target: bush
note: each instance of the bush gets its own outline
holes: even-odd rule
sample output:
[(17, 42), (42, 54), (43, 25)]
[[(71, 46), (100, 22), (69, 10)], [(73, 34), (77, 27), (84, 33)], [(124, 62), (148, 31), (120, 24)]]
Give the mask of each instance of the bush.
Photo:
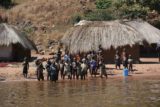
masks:
[(96, 4), (96, 8), (99, 9), (106, 9), (110, 7), (112, 3), (112, 1), (110, 0), (97, 0), (95, 4)]
[(72, 16), (71, 19), (71, 23), (73, 24), (78, 23), (81, 19), (82, 21), (82, 16), (80, 14), (76, 14)]
[(12, 0), (0, 0), (0, 5), (5, 8), (8, 8), (13, 5)]
[(141, 0), (140, 3), (141, 5), (150, 7), (152, 10), (155, 10), (159, 12), (160, 14), (160, 0)]
[(146, 15), (147, 17), (147, 11), (148, 13), (149, 9), (148, 7), (144, 7), (138, 4), (134, 4), (129, 6), (127, 4), (123, 4), (122, 7), (121, 6), (118, 10), (120, 14), (119, 13), (120, 17), (124, 18), (122, 17), (134, 19), (135, 18), (141, 18), (145, 19)]
[(92, 12), (91, 12), (85, 15), (84, 19), (86, 20), (95, 21), (101, 21), (105, 20), (105, 21), (109, 20), (113, 20), (115, 18), (109, 14), (108, 15), (106, 10), (97, 10)]

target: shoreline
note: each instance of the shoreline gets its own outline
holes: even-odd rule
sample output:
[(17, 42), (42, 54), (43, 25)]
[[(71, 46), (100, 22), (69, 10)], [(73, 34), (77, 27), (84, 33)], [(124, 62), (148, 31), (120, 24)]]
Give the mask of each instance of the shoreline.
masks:
[[(4, 82), (21, 81), (38, 81), (35, 74), (36, 68), (34, 62), (31, 62), (28, 74), (28, 79), (25, 79), (22, 74), (22, 65), (23, 64), (19, 63), (13, 65), (9, 64), (9, 66), (4, 67), (0, 67), (0, 82)], [(135, 78), (152, 77), (158, 77), (158, 75), (160, 79), (160, 64), (158, 63), (156, 58), (146, 58), (141, 60), (148, 62), (155, 62), (153, 63), (136, 64), (133, 64), (134, 73), (129, 76), (129, 78)], [(108, 79), (117, 78), (125, 78), (122, 75), (122, 69), (120, 70), (116, 70), (114, 64), (107, 64), (107, 70), (108, 74), (114, 74), (112, 75), (108, 75)], [(58, 80), (58, 82), (67, 81), (76, 81), (76, 79), (74, 80), (69, 80), (66, 78), (65, 80), (61, 79)], [(44, 74), (45, 80), (43, 81), (46, 81), (47, 72), (44, 69)], [(85, 81), (88, 80), (90, 80), (92, 77), (91, 78), (89, 74), (89, 78), (88, 76)], [(100, 78), (98, 74), (96, 78)], [(82, 81), (84, 81), (83, 79)]]
[[(95, 77), (93, 76), (92, 78), (90, 75), (84, 80), (78, 79), (80, 80), (74, 79), (70, 80), (66, 77), (64, 80), (59, 77), (59, 80), (56, 82), (60, 83), (74, 81), (87, 81), (95, 79), (101, 80), (105, 80), (107, 81), (109, 79), (119, 79), (121, 80), (125, 78), (134, 79), (140, 79), (153, 77), (158, 78), (160, 79), (160, 70), (159, 72), (155, 72), (149, 71), (147, 74), (146, 72), (142, 73), (138, 72), (140, 73), (136, 72), (138, 73), (129, 73), (129, 76), (124, 77), (122, 74), (122, 70), (120, 71), (113, 71), (112, 70), (113, 74), (108, 74), (108, 78), (106, 79), (105, 77), (101, 78), (100, 75), (98, 75)], [(0, 75), (0, 82), (39, 82), (36, 77), (36, 75), (28, 76), (28, 78), (24, 78), (22, 74), (20, 75), (15, 75), (17, 74), (13, 75), (11, 76), (13, 77), (8, 77), (3, 79), (3, 77), (2, 79)], [(43, 82), (51, 82), (46, 79), (46, 71), (44, 74), (44, 78), (45, 78)], [(30, 73), (29, 75), (31, 75)]]

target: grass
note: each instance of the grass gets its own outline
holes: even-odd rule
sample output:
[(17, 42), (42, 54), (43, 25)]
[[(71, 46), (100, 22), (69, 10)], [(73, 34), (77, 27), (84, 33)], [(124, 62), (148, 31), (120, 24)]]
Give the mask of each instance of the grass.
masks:
[[(71, 27), (72, 23), (70, 23), (70, 20), (73, 14), (79, 12), (83, 11), (83, 7), (80, 3), (79, 0), (38, 0), (38, 2), (35, 0), (14, 0), (15, 3), (17, 3), (17, 5), (11, 9), (6, 11), (8, 11), (9, 21), (9, 23), (16, 25), (20, 27), (24, 27), (23, 29), (25, 29), (25, 26), (28, 22), (31, 23), (29, 27), (27, 25), (27, 30), (29, 28), (28, 34), (29, 32), (29, 37), (35, 41), (36, 42), (40, 40), (43, 44), (47, 44), (48, 40), (47, 41), (46, 36), (47, 38), (55, 40), (55, 39), (59, 39), (63, 36), (67, 29), (68, 29)], [(36, 30), (30, 33), (30, 28), (31, 30), (33, 26), (34, 28), (35, 26)]]

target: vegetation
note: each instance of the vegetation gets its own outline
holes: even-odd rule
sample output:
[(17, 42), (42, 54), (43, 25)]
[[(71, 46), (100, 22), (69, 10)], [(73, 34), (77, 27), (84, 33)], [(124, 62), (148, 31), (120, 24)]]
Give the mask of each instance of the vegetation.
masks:
[(74, 24), (79, 22), (82, 18), (83, 17), (79, 14), (74, 14), (71, 18), (71, 23)]
[(8, 8), (13, 5), (13, 4), (12, 0), (0, 0), (0, 6), (5, 7), (3, 8)]
[(160, 14), (160, 0), (141, 0), (140, 4), (144, 6), (146, 6), (153, 10), (155, 10), (159, 12)]
[[(67, 0), (0, 0), (0, 7), (4, 8), (0, 10), (0, 16), (2, 16), (2, 18), (7, 17), (8, 21), (8, 23), (13, 24), (17, 26), (29, 34), (31, 38), (32, 39), (36, 42), (41, 42), (45, 44), (46, 43), (47, 44), (48, 39), (58, 39), (62, 37), (68, 28), (72, 26), (73, 24), (78, 22), (81, 20), (85, 20), (100, 21), (104, 20), (129, 19), (142, 18), (150, 22), (158, 27), (160, 27), (160, 23), (159, 18), (160, 20), (160, 15), (157, 13), (160, 13), (160, 6), (159, 0), (81, 0), (82, 2), (79, 0)], [(47, 35), (47, 39), (44, 35)], [(17, 5), (13, 5), (13, 3), (15, 4)], [(10, 7), (14, 6), (14, 8)], [(156, 15), (153, 14), (156, 13)]]
[(112, 0), (97, 0), (96, 3), (95, 3), (97, 8), (100, 9), (106, 9), (110, 7), (112, 2), (110, 1)]
[(158, 12), (160, 12), (160, 1), (158, 0), (96, 0), (95, 5), (96, 9), (91, 9), (91, 11), (87, 13), (82, 14), (84, 15), (79, 15), (74, 18), (74, 20), (77, 19), (73, 22), (77, 22), (81, 19), (89, 20), (93, 21), (98, 20), (96, 21), (106, 20), (123, 19), (132, 19), (141, 18), (145, 20), (146, 20), (147, 16), (148, 18), (148, 13), (153, 11), (154, 10)]
[(99, 21), (112, 20), (115, 18), (110, 14), (108, 14), (106, 10), (97, 10), (90, 12), (87, 14), (86, 13), (84, 19), (86, 20), (97, 21), (98, 20)]

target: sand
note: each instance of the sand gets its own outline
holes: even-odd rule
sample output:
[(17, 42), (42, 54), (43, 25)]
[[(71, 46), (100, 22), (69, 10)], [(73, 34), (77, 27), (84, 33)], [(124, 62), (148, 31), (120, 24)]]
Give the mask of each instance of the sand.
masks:
[[(35, 62), (30, 62), (30, 66), (29, 70), (28, 77), (27, 79), (24, 78), (22, 74), (22, 63), (7, 63), (6, 65), (1, 63), (0, 64), (4, 65), (6, 66), (0, 67), (0, 81), (31, 81), (37, 81), (35, 73), (36, 69), (36, 67), (34, 63)], [(158, 58), (141, 58), (142, 64), (135, 64), (133, 65), (134, 73), (130, 73), (131, 76), (137, 77), (141, 77), (143, 78), (145, 76), (160, 76), (160, 63), (158, 63)], [(108, 64), (110, 65), (106, 65), (108, 69), (107, 70), (108, 74), (114, 74), (112, 75), (107, 76), (110, 78), (124, 77), (122, 75), (122, 71), (124, 70), (120, 69), (122, 70), (116, 70), (114, 64)], [(46, 76), (47, 72), (45, 70), (44, 72), (45, 79), (46, 81)], [(52, 57), (50, 56), (40, 56), (41, 58), (43, 57), (47, 58), (48, 57)]]

